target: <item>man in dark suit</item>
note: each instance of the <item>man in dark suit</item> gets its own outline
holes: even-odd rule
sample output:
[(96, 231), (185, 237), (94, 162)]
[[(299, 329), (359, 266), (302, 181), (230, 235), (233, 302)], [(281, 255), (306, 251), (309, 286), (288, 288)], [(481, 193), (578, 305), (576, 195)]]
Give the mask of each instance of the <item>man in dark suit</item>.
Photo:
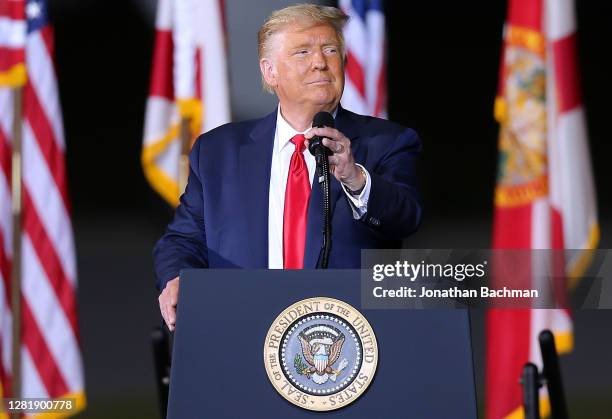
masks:
[[(415, 158), (422, 144), (415, 132), (385, 120), (357, 115), (338, 106), (343, 92), (345, 55), (342, 30), (347, 18), (339, 9), (312, 5), (297, 5), (274, 12), (262, 27), (258, 35), (260, 66), (264, 87), (279, 98), (279, 108), (262, 119), (224, 125), (199, 137), (191, 152), (188, 184), (172, 221), (154, 249), (160, 310), (170, 329), (174, 329), (180, 270), (184, 268), (315, 268), (319, 260), (322, 239), (323, 199), (315, 174), (316, 162), (307, 149), (308, 141), (314, 136), (324, 137), (323, 144), (333, 152), (329, 158), (332, 174), (331, 205), (333, 241), (328, 268), (359, 268), (361, 248), (398, 248), (403, 240), (418, 227), (421, 212), (415, 185)], [(322, 110), (334, 114), (336, 128), (311, 128), (313, 116)]]

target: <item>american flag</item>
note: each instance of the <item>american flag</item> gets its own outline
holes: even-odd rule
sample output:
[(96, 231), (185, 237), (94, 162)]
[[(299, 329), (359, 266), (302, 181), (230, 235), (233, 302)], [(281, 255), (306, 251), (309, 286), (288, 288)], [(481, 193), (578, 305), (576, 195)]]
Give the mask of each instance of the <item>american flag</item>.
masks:
[[(22, 151), (22, 212), (21, 280), (22, 296), (21, 397), (68, 397), (76, 399), (78, 411), (85, 406), (84, 381), (77, 318), (77, 275), (64, 156), (65, 148), (62, 119), (53, 59), (53, 31), (48, 19), (46, 0), (0, 0), (0, 102), (0, 284), (0, 393), (6, 396), (11, 394), (11, 328), (12, 320), (10, 295), (11, 273), (12, 253), (11, 185), (11, 155), (13, 108), (13, 87), (21, 85), (23, 90)], [(23, 79), (13, 77), (19, 65), (26, 69), (27, 77)], [(19, 56), (20, 52), (23, 59), (20, 63), (6, 64), (8, 56)]]
[(339, 6), (350, 18), (345, 28), (344, 33), (347, 55), (345, 87), (341, 103), (344, 108), (360, 114), (387, 118), (386, 55), (385, 18), (382, 0), (339, 0)]
[[(563, 287), (579, 278), (589, 263), (590, 250), (597, 246), (599, 234), (594, 183), (591, 171), (584, 111), (578, 81), (576, 46), (576, 20), (573, 0), (554, 1), (540, 0), (510, 0), (505, 28), (500, 81), (494, 114), (501, 125), (499, 143), (500, 157), (495, 200), (493, 247), (500, 249), (586, 249), (568, 256), (558, 267), (556, 258), (547, 261), (541, 256), (512, 269), (515, 278), (535, 281), (552, 271)], [(544, 309), (522, 310), (497, 309), (487, 312), (487, 387), (486, 416), (490, 419), (523, 417), (521, 389), (518, 381), (524, 364), (530, 361), (542, 368), (542, 360), (537, 342), (539, 332), (548, 328), (554, 333), (557, 350), (561, 353), (570, 351), (573, 346), (572, 320), (569, 311), (562, 309)], [(540, 397), (542, 418), (551, 414), (547, 392), (542, 387)]]

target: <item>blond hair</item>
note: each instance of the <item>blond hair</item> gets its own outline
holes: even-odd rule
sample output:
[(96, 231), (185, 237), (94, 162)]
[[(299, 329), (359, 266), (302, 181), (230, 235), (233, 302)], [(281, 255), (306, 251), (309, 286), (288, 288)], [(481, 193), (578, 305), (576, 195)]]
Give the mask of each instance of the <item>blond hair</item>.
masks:
[[(287, 25), (298, 22), (301, 22), (309, 26), (324, 24), (331, 26), (334, 30), (340, 43), (340, 49), (344, 57), (344, 43), (343, 30), (345, 25), (349, 18), (342, 10), (334, 7), (311, 4), (297, 4), (273, 12), (264, 23), (261, 27), (258, 33), (258, 54), (259, 60), (268, 56), (270, 40), (273, 35), (283, 30)], [(262, 73), (262, 84), (264, 89), (270, 93), (274, 93), (272, 87), (267, 84)]]

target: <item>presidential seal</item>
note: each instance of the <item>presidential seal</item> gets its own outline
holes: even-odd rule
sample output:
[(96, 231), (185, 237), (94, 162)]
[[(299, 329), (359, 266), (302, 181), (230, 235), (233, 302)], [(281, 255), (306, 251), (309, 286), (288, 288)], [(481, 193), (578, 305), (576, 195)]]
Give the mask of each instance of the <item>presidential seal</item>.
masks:
[(327, 297), (320, 297), (300, 301), (285, 309), (273, 322), (266, 337), (264, 347), (264, 363), (267, 374), (273, 386), (285, 399), (302, 408), (315, 411), (328, 411), (343, 407), (353, 402), (365, 392), (372, 380), (377, 367), (378, 349), (374, 332), (365, 317), (358, 311), (347, 303)]

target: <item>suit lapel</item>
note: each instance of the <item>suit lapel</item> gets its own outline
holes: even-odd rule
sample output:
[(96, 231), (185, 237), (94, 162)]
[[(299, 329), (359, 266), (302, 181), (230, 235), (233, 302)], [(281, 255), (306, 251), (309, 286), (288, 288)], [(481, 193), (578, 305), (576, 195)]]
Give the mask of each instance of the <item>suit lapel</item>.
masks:
[[(239, 164), (241, 200), (244, 211), (244, 215), (249, 233), (244, 242), (245, 248), (251, 255), (251, 267), (268, 267), (268, 220), (270, 173), (276, 123), (276, 110), (259, 122), (250, 133), (250, 137), (240, 146), (239, 155)], [(251, 238), (250, 242), (247, 238)]]
[[(320, 254), (323, 236), (323, 195), (321, 187), (318, 181), (318, 177), (315, 175), (313, 181), (309, 203), (308, 212), (306, 242), (304, 260), (304, 268), (311, 269), (316, 267)], [(351, 149), (356, 161), (361, 161), (356, 158), (360, 153), (359, 143), (354, 125), (350, 124), (349, 115), (346, 111), (339, 107), (335, 121), (337, 129), (348, 137), (351, 141)], [(330, 217), (333, 217), (334, 212), (337, 202), (344, 193), (339, 182), (331, 174), (331, 188)], [(332, 239), (334, 233), (332, 225)]]

